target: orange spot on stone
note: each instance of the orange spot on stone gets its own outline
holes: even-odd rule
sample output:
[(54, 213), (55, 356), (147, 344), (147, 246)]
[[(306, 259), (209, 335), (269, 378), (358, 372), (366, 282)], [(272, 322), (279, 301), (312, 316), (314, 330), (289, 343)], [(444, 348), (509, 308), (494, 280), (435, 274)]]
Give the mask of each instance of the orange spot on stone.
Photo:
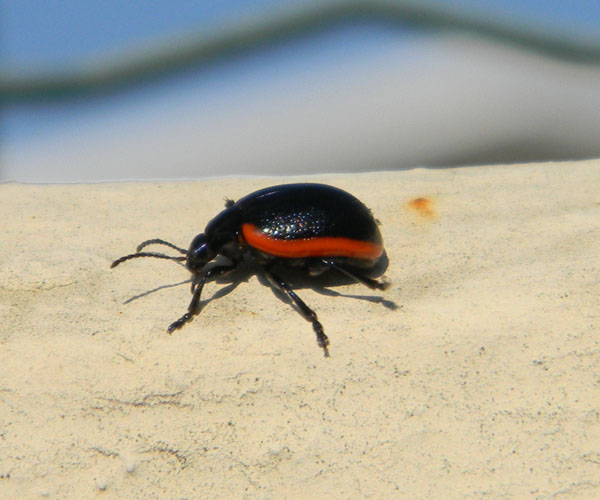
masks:
[(434, 205), (433, 201), (429, 198), (423, 197), (417, 197), (408, 202), (408, 207), (415, 211), (420, 215), (427, 218), (431, 219), (435, 217)]

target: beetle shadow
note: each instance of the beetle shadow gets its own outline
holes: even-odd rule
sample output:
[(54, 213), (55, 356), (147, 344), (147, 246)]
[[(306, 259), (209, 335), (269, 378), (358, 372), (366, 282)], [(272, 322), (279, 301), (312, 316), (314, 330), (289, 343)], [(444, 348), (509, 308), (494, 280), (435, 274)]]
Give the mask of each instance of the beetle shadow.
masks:
[[(356, 294), (344, 294), (328, 288), (316, 288), (312, 289), (317, 293), (328, 296), (337, 297), (341, 297), (367, 301), (373, 303), (380, 304), (384, 307), (390, 310), (396, 310), (400, 308), (397, 303), (391, 300), (385, 298), (381, 296), (364, 295)], [(349, 284), (355, 283), (361, 285), (352, 280)]]
[[(380, 304), (390, 310), (395, 310), (400, 307), (394, 302), (379, 295), (355, 294), (346, 294), (331, 289), (331, 287), (353, 284), (360, 286), (365, 286), (340, 272), (331, 269), (318, 276), (311, 276), (302, 270), (277, 265), (277, 271), (293, 290), (310, 289), (319, 294), (331, 297), (341, 297), (370, 302)], [(270, 288), (276, 297), (284, 302), (296, 307), (288, 295), (270, 282), (261, 266), (251, 261), (243, 261), (234, 270), (209, 281), (205, 284), (225, 285), (216, 290), (210, 297), (201, 299), (198, 309), (198, 313), (212, 301), (227, 296), (242, 283), (247, 283), (252, 275), (256, 275), (258, 280), (261, 284)], [(183, 285), (192, 283), (192, 278), (174, 283), (165, 284), (130, 297), (122, 303), (128, 304), (166, 289), (174, 288)], [(382, 265), (364, 274), (370, 277), (376, 277), (381, 276), (387, 267), (387, 258)], [(218, 259), (214, 261), (216, 265), (224, 263)]]
[(164, 289), (172, 288), (183, 285), (187, 283), (191, 283), (191, 278), (177, 283), (162, 285), (153, 289), (149, 290), (133, 296), (123, 302), (124, 305), (135, 301), (142, 298), (150, 295)]
[[(225, 296), (232, 292), (240, 283), (248, 281), (253, 272), (251, 269), (247, 269), (246, 266), (240, 265), (239, 267), (226, 274), (206, 282), (206, 285), (214, 284), (225, 285), (217, 290), (209, 297), (201, 300), (199, 304), (198, 313), (211, 301)], [(124, 301), (123, 304), (125, 305), (165, 289), (174, 288), (183, 285), (192, 283), (192, 278), (175, 283), (165, 284), (133, 296)], [(190, 301), (192, 295), (190, 291)], [(203, 291), (205, 293), (206, 287)]]
[[(327, 271), (320, 275), (316, 276), (310, 276), (303, 270), (278, 267), (277, 272), (281, 277), (290, 287), (294, 291), (309, 289), (321, 295), (332, 297), (340, 297), (380, 304), (384, 307), (390, 310), (395, 310), (399, 309), (398, 304), (379, 295), (359, 294), (348, 294), (330, 289), (333, 287), (353, 284), (360, 287), (366, 287), (354, 279), (332, 269)], [(277, 298), (288, 304), (291, 304), (295, 309), (296, 306), (289, 296), (272, 283), (260, 268), (256, 272), (259, 282), (264, 285), (269, 287)], [(371, 277), (376, 276), (380, 276), (384, 273), (376, 270), (368, 274), (364, 273)]]

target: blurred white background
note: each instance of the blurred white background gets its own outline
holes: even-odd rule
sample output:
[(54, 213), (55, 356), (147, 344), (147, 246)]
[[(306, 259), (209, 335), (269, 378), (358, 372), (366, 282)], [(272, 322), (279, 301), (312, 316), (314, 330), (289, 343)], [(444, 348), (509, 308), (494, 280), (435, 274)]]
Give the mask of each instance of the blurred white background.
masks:
[[(517, 39), (446, 30), (443, 26), (388, 23), (368, 16), (329, 24), (302, 36), (284, 36), (204, 65), (197, 65), (112, 92), (47, 99), (15, 97), (5, 90), (2, 96), (0, 181), (41, 182), (72, 182), (135, 179), (189, 179), (209, 176), (323, 173), (591, 158), (600, 156), (600, 60), (582, 60), (533, 49)], [(184, 41), (197, 32), (218, 33), (246, 20), (254, 22), (286, 12), (286, 8), (307, 2), (292, 1), (152, 2), (152, 6), (113, 1), (48, 3), (38, 0), (2, 1), (3, 75), (29, 75), (33, 68), (48, 73), (69, 71), (127, 55), (145, 54)], [(465, 15), (511, 27), (523, 33), (549, 33), (565, 46), (572, 42), (593, 47), (600, 39), (600, 2), (482, 1), (438, 2), (431, 5), (459, 4)]]

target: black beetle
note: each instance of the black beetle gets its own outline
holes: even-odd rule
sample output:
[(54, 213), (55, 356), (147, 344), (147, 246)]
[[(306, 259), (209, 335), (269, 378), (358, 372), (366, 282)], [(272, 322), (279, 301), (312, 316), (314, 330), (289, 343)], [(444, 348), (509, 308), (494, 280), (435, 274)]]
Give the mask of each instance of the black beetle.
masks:
[[(139, 244), (135, 253), (121, 257), (112, 263), (112, 268), (127, 260), (140, 257), (151, 257), (183, 261), (192, 275), (192, 298), (187, 312), (168, 327), (168, 333), (181, 327), (197, 313), (203, 286), (207, 280), (234, 270), (242, 260), (251, 259), (261, 267), (270, 281), (289, 296), (306, 320), (312, 323), (319, 344), (327, 357), (329, 341), (317, 316), (273, 269), (279, 267), (297, 267), (312, 276), (319, 275), (329, 269), (333, 269), (373, 289), (384, 290), (389, 284), (385, 279), (377, 280), (387, 266), (387, 258), (378, 226), (369, 209), (355, 197), (340, 189), (322, 184), (299, 183), (274, 186), (254, 192), (235, 202), (227, 200), (225, 209), (209, 222), (204, 232), (195, 237), (187, 251), (161, 239), (152, 239)], [(171, 256), (160, 253), (140, 251), (151, 243), (165, 245), (179, 252), (184, 256)], [(219, 255), (226, 257), (229, 263), (206, 266)]]

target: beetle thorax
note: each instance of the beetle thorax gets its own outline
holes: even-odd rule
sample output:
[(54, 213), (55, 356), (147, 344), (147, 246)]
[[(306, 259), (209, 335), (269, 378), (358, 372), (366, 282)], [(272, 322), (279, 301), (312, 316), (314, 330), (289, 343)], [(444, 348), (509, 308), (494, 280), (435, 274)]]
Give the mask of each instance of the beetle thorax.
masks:
[(205, 231), (206, 240), (210, 253), (213, 254), (213, 259), (217, 254), (221, 254), (232, 257), (232, 253), (239, 254), (237, 248), (239, 245), (238, 238), (240, 223), (240, 211), (238, 206), (234, 205), (225, 209), (210, 221), (207, 225)]

